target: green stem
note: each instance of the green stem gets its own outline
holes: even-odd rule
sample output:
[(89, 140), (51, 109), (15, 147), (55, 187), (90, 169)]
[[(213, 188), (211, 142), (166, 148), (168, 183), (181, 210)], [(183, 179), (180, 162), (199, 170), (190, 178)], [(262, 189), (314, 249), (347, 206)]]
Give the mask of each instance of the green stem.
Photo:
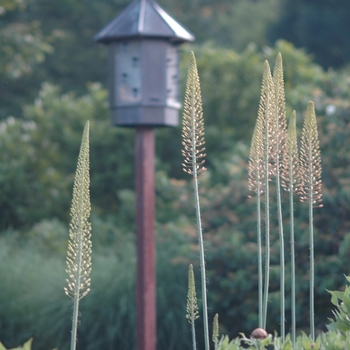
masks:
[[(79, 227), (77, 236), (78, 238), (78, 253), (77, 251), (78, 259), (78, 264), (76, 274), (75, 283), (75, 290), (73, 304), (74, 302), (73, 311), (72, 321), (71, 344), (71, 350), (76, 350), (77, 335), (78, 321), (79, 312), (80, 290), (81, 278), (80, 274), (82, 261), (82, 223), (83, 219), (82, 218), (81, 212), (79, 212)], [(81, 195), (79, 197), (79, 208), (82, 208), (82, 203), (83, 199)]]
[[(279, 227), (280, 249), (280, 313), (281, 331), (281, 335), (283, 342), (285, 339), (285, 278), (284, 271), (285, 273), (284, 250), (284, 239), (283, 226), (282, 207), (281, 200), (280, 185), (280, 181), (279, 166), (277, 166), (276, 183), (277, 202), (278, 220)], [(277, 163), (278, 165), (278, 160)]]
[(71, 350), (75, 350), (76, 348), (77, 332), (78, 322), (79, 304), (79, 298), (75, 298), (74, 300), (73, 313), (72, 323), (71, 340), (71, 346), (70, 348)]
[(264, 300), (264, 307), (263, 311), (264, 315), (263, 322), (263, 328), (266, 329), (267, 313), (268, 296), (269, 288), (269, 281), (270, 259), (270, 219), (269, 210), (270, 212), (269, 205), (269, 175), (268, 162), (266, 159), (265, 164), (266, 164), (265, 169), (265, 240), (266, 238), (265, 245), (266, 258), (265, 263), (265, 277)]
[(197, 227), (199, 243), (200, 258), (201, 276), (202, 295), (203, 311), (204, 332), (205, 342), (205, 349), (208, 350), (210, 349), (209, 344), (209, 329), (208, 325), (207, 304), (206, 281), (205, 261), (204, 254), (204, 247), (202, 231), (201, 220), (200, 208), (199, 199), (198, 186), (197, 171), (195, 171), (193, 175), (194, 175), (194, 190), (195, 202), (197, 222)]
[(258, 288), (259, 316), (259, 327), (263, 329), (263, 287), (262, 266), (262, 252), (261, 231), (261, 204), (260, 187), (258, 184), (257, 195), (257, 233), (258, 255)]
[(191, 324), (192, 334), (192, 349), (195, 350), (196, 350), (196, 343), (195, 328), (195, 321), (193, 317)]
[(310, 186), (309, 212), (309, 227), (310, 249), (310, 330), (313, 341), (315, 340), (315, 335), (314, 312), (314, 251), (313, 228), (313, 205), (312, 186)]
[(290, 190), (290, 234), (291, 256), (291, 310), (292, 316), (291, 314), (292, 322), (291, 326), (292, 332), (292, 340), (293, 344), (295, 344), (296, 338), (296, 304), (295, 289), (296, 291), (295, 282), (295, 251), (294, 228), (294, 211), (293, 192), (294, 191)]
[(315, 336), (314, 313), (314, 250), (313, 227), (313, 190), (314, 192), (313, 185), (313, 178), (312, 155), (312, 144), (310, 139), (309, 142), (309, 153), (308, 157), (309, 167), (308, 171), (309, 177), (309, 234), (310, 256), (310, 331), (313, 342), (315, 340)]
[(204, 254), (204, 247), (202, 231), (201, 220), (198, 187), (198, 182), (197, 175), (198, 174), (194, 173), (194, 184), (195, 202), (197, 222), (197, 226), (199, 243), (200, 256), (201, 276), (202, 293), (203, 313), (204, 330), (205, 344), (205, 350), (209, 350), (209, 329), (208, 325), (207, 304), (206, 281), (205, 261)]
[(269, 288), (269, 283), (270, 261), (270, 214), (269, 191), (269, 170), (269, 136), (269, 122), (268, 115), (266, 115), (265, 122), (264, 158), (265, 168), (264, 181), (265, 179), (265, 255), (265, 279), (264, 298), (263, 315), (264, 313), (263, 322), (263, 329), (266, 329), (267, 315), (267, 311)]
[[(208, 321), (207, 306), (206, 275), (205, 264), (204, 247), (202, 229), (200, 208), (199, 195), (198, 184), (197, 171), (196, 150), (195, 146), (196, 144), (195, 121), (195, 115), (192, 115), (192, 126), (192, 161), (193, 159), (192, 168), (193, 176), (194, 180), (193, 184), (194, 188), (194, 195), (196, 215), (197, 225), (197, 229), (199, 244), (200, 259), (201, 277), (202, 296), (203, 314), (204, 333), (205, 347), (206, 350), (210, 350), (209, 339), (209, 330)], [(194, 94), (192, 94), (192, 99), (194, 98)], [(192, 104), (194, 107), (194, 100)]]

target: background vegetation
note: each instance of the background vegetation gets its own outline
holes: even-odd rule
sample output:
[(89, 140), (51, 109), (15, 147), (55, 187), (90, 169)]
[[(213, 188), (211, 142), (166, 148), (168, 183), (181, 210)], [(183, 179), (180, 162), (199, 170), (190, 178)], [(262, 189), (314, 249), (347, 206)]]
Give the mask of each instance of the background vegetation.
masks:
[[(78, 347), (90, 349), (134, 348), (134, 301), (135, 265), (133, 153), (134, 131), (110, 126), (105, 85), (107, 48), (92, 42), (93, 35), (130, 2), (125, 0), (58, 1), (30, 0), (0, 0), (0, 6), (0, 213), (0, 339), (8, 347), (15, 347), (34, 335), (33, 349), (66, 348), (70, 338), (71, 302), (64, 296), (65, 274), (65, 254), (68, 237), (69, 208), (75, 168), (82, 130), (86, 120), (90, 120), (91, 180), (93, 267), (91, 292), (81, 303), (82, 322), (79, 331)], [(298, 130), (302, 125), (303, 113), (309, 100), (314, 100), (318, 119), (323, 164), (324, 208), (315, 210), (315, 254), (316, 261), (315, 292), (316, 326), (319, 331), (325, 328), (332, 306), (326, 289), (337, 290), (345, 284), (344, 274), (349, 274), (350, 224), (350, 102), (348, 23), (342, 20), (350, 10), (350, 3), (339, 0), (321, 2), (262, 0), (209, 1), (163, 0), (160, 4), (195, 33), (196, 44), (182, 47), (182, 77), (186, 76), (190, 50), (195, 51), (202, 86), (208, 170), (201, 179), (200, 187), (206, 248), (209, 316), (220, 313), (220, 331), (234, 337), (240, 332), (249, 333), (257, 324), (257, 265), (254, 200), (248, 199), (247, 164), (250, 142), (257, 113), (261, 78), (265, 58), (272, 62), (280, 51), (284, 59), (287, 115), (296, 108)], [(197, 278), (199, 273), (196, 231), (193, 222), (192, 187), (181, 168), (181, 127), (157, 130), (156, 152), (158, 349), (177, 349), (191, 346), (190, 328), (185, 317), (188, 265), (192, 262)], [(297, 326), (308, 333), (308, 259), (307, 208), (296, 203), (297, 301)], [(268, 321), (268, 332), (278, 328), (279, 312), (278, 242), (276, 222), (272, 226), (271, 312)]]

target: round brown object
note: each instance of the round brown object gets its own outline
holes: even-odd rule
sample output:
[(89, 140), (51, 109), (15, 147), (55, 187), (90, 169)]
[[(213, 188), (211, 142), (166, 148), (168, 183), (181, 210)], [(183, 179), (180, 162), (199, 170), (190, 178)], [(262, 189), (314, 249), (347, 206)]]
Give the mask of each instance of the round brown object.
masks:
[(264, 329), (260, 328), (257, 328), (253, 330), (251, 334), (251, 337), (257, 339), (265, 339), (268, 335), (268, 334)]

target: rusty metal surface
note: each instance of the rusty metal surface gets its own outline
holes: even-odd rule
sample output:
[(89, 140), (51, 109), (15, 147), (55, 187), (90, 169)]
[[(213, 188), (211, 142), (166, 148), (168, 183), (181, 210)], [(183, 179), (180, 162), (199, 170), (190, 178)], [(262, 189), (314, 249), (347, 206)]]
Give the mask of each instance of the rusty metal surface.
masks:
[(155, 248), (154, 225), (155, 201), (154, 178), (154, 133), (153, 128), (143, 127), (136, 127), (135, 149), (136, 183), (137, 202), (136, 206), (137, 242), (137, 280), (136, 284), (137, 306), (137, 350), (156, 350), (156, 288), (155, 265)]

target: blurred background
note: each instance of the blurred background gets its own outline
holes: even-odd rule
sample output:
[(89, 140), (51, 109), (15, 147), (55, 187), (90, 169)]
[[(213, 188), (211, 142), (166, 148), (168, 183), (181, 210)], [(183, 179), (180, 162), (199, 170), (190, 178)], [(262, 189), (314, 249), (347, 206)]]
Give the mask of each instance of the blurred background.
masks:
[[(67, 349), (70, 339), (72, 303), (64, 294), (66, 253), (72, 185), (83, 127), (87, 119), (91, 124), (91, 185), (93, 248), (92, 291), (82, 302), (78, 346), (87, 350), (135, 349), (135, 257), (134, 130), (111, 127), (107, 102), (107, 48), (92, 41), (93, 36), (131, 2), (124, 0), (0, 0), (0, 340), (8, 347), (17, 346), (33, 336), (33, 350)], [(272, 66), (279, 51), (283, 54), (284, 63), (287, 115), (296, 109), (298, 128), (300, 132), (307, 101), (314, 100), (318, 121), (323, 168), (324, 208), (315, 210), (315, 305), (317, 331), (322, 331), (332, 315), (329, 290), (342, 289), (350, 267), (350, 71), (350, 2), (341, 0), (159, 0), (159, 4), (197, 36), (195, 43), (181, 47), (182, 89), (185, 83), (190, 51), (195, 51), (201, 81), (206, 128), (207, 172), (200, 178), (200, 186), (207, 261), (209, 318), (219, 312), (220, 332), (235, 338), (242, 331), (248, 334), (257, 326), (257, 259), (255, 201), (248, 198), (247, 167), (250, 143), (256, 118), (264, 59)], [(194, 264), (196, 277), (199, 278), (197, 241), (191, 181), (181, 169), (181, 127), (156, 130), (156, 180), (157, 288), (158, 350), (191, 348), (190, 327), (186, 319), (187, 272), (189, 263)], [(297, 328), (308, 333), (309, 318), (308, 293), (308, 209), (296, 200), (297, 304)], [(277, 233), (273, 216), (272, 247), (271, 292), (267, 331), (279, 330), (279, 259)], [(290, 324), (289, 284), (287, 287), (287, 330)], [(200, 318), (197, 323), (198, 344), (202, 345)], [(289, 274), (288, 247), (286, 257), (287, 285)], [(290, 240), (286, 220), (286, 243)], [(197, 280), (198, 297), (200, 301), (200, 284)], [(285, 206), (285, 218), (290, 214)]]

